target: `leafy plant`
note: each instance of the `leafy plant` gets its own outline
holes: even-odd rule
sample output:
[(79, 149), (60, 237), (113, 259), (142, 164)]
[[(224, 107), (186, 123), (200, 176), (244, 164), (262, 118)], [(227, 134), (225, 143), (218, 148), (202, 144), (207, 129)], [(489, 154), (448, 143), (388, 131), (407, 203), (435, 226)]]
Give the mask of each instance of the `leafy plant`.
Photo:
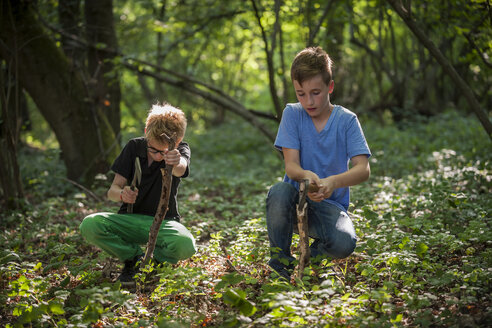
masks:
[[(139, 275), (137, 292), (130, 293), (113, 281), (121, 266), (104, 253), (86, 243), (78, 232), (78, 225), (85, 215), (99, 210), (115, 210), (115, 204), (97, 202), (87, 197), (75, 198), (76, 190), (68, 191), (68, 195), (48, 192), (41, 203), (38, 199), (20, 211), (3, 214), (0, 259), (0, 325), (15, 327), (30, 325), (38, 327), (116, 327), (120, 326), (141, 327), (286, 327), (309, 326), (345, 327), (454, 326), (487, 326), (492, 318), (491, 280), (492, 254), (491, 210), (492, 192), (491, 152), (485, 147), (476, 146), (484, 135), (473, 120), (446, 113), (437, 121), (421, 122), (401, 130), (390, 126), (376, 129), (371, 121), (366, 126), (366, 135), (374, 155), (371, 181), (352, 188), (351, 213), (358, 236), (357, 249), (348, 259), (329, 260), (307, 267), (303, 281), (294, 278), (294, 285), (275, 278), (266, 264), (269, 257), (269, 246), (265, 222), (264, 203), (268, 187), (283, 178), (282, 162), (274, 150), (246, 125), (235, 122), (228, 127), (212, 129), (188, 136), (193, 152), (191, 177), (184, 180), (180, 192), (180, 209), (184, 223), (197, 238), (198, 251), (195, 256), (176, 265), (151, 266)], [(473, 128), (461, 128), (458, 137), (448, 131), (462, 126)], [(293, 252), (297, 254), (298, 238), (294, 235)], [(40, 181), (39, 191), (51, 188)]]

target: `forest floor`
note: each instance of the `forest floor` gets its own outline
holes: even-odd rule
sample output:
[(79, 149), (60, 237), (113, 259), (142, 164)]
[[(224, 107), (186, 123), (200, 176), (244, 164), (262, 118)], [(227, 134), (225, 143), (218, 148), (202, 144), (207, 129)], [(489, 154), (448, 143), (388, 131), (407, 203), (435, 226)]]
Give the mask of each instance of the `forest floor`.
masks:
[[(354, 254), (344, 260), (324, 261), (318, 266), (306, 268), (304, 278), (290, 283), (275, 278), (266, 264), (269, 252), (265, 221), (265, 199), (268, 188), (283, 177), (283, 163), (271, 146), (251, 126), (238, 122), (207, 130), (190, 128), (187, 138), (192, 148), (191, 176), (181, 182), (179, 198), (182, 221), (196, 238), (199, 252), (191, 258), (178, 264), (149, 269), (152, 279), (140, 273), (136, 291), (131, 292), (121, 288), (115, 279), (122, 265), (83, 240), (77, 227), (86, 215), (99, 211), (115, 211), (118, 207), (103, 198), (112, 176), (99, 176), (92, 190), (96, 198), (67, 182), (57, 150), (38, 152), (23, 150), (19, 156), (28, 201), (22, 210), (0, 214), (0, 326), (69, 327), (294, 327), (303, 326), (326, 327), (397, 327), (401, 326), (438, 327), (487, 327), (492, 321), (492, 168), (492, 144), (476, 120), (450, 112), (428, 121), (422, 120), (398, 128), (360, 119), (372, 152), (371, 163), (372, 175), (370, 181), (352, 188), (351, 211), (359, 240)], [(298, 254), (296, 235), (292, 253)]]

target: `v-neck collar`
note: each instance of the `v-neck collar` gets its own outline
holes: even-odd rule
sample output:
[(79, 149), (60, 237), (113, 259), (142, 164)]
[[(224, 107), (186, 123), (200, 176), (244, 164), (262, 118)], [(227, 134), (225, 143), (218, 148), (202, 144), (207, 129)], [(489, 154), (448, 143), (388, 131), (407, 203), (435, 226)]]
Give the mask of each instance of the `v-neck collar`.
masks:
[(324, 133), (322, 132), (329, 130), (329, 129), (333, 120), (332, 116), (333, 117), (338, 109), (338, 107), (339, 106), (335, 105), (334, 106), (327, 121), (324, 126), (320, 131), (318, 131), (314, 122), (311, 116), (308, 115), (308, 117), (311, 122), (313, 128), (317, 135), (320, 135)]

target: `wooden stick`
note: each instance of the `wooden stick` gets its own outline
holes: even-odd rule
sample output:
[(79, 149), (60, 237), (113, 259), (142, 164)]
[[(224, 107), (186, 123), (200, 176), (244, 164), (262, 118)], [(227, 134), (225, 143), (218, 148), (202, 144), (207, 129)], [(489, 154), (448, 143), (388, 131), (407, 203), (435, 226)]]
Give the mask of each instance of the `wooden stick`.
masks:
[(101, 202), (103, 202), (103, 199), (99, 197), (91, 191), (85, 187), (74, 181), (63, 177), (61, 179), (70, 183), (84, 191), (86, 193), (96, 201)]
[(304, 273), (304, 268), (309, 265), (310, 257), (309, 239), (308, 230), (307, 205), (306, 199), (309, 188), (309, 180), (306, 179), (300, 182), (299, 193), (299, 202), (296, 209), (297, 211), (297, 216), (299, 236), (300, 258), (299, 257), (298, 276), (301, 281)]
[[(170, 197), (172, 182), (172, 175), (173, 165), (166, 164), (165, 168), (161, 168), (162, 182), (161, 196), (159, 202), (154, 220), (149, 232), (149, 239), (147, 245), (146, 252), (143, 260), (141, 264), (141, 268), (148, 264), (153, 255), (160, 227), (163, 221), (168, 210), (169, 201)], [(168, 150), (174, 150), (176, 145), (175, 144), (176, 133), (170, 137), (163, 133), (163, 137), (164, 135), (168, 141)]]

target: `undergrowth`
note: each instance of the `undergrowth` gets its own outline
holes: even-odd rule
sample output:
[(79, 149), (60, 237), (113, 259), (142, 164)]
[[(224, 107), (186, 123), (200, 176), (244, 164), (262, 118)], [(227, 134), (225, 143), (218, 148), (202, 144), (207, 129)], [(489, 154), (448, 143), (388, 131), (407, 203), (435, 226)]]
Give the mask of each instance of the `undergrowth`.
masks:
[[(197, 134), (190, 129), (187, 139), (192, 149), (191, 176), (183, 181), (180, 190), (180, 211), (183, 221), (197, 239), (199, 252), (190, 259), (177, 264), (148, 269), (158, 282), (149, 283), (142, 273), (136, 292), (125, 291), (114, 281), (121, 264), (85, 242), (78, 232), (78, 225), (85, 216), (96, 211), (115, 210), (116, 205), (102, 199), (110, 181), (102, 175), (91, 190), (99, 197), (95, 198), (63, 179), (64, 171), (56, 151), (45, 153), (24, 151), (20, 157), (27, 198), (22, 210), (2, 214), (0, 241), (3, 247), (0, 253), (0, 325), (10, 327), (34, 326), (39, 327), (146, 327), (293, 327), (304, 326), (327, 327), (362, 326), (366, 327), (429, 326), (464, 327), (487, 326), (492, 320), (491, 296), (492, 258), (491, 206), (492, 202), (491, 142), (474, 119), (448, 113), (429, 121), (410, 124), (401, 130), (391, 126), (382, 127), (373, 122), (361, 122), (372, 151), (370, 181), (352, 188), (351, 210), (359, 240), (355, 252), (348, 259), (322, 262), (320, 266), (306, 268), (304, 278), (289, 284), (273, 277), (266, 263), (269, 255), (264, 212), (264, 200), (269, 187), (281, 179), (284, 168), (280, 156), (250, 126), (235, 122)], [(292, 251), (298, 253), (296, 236)]]

